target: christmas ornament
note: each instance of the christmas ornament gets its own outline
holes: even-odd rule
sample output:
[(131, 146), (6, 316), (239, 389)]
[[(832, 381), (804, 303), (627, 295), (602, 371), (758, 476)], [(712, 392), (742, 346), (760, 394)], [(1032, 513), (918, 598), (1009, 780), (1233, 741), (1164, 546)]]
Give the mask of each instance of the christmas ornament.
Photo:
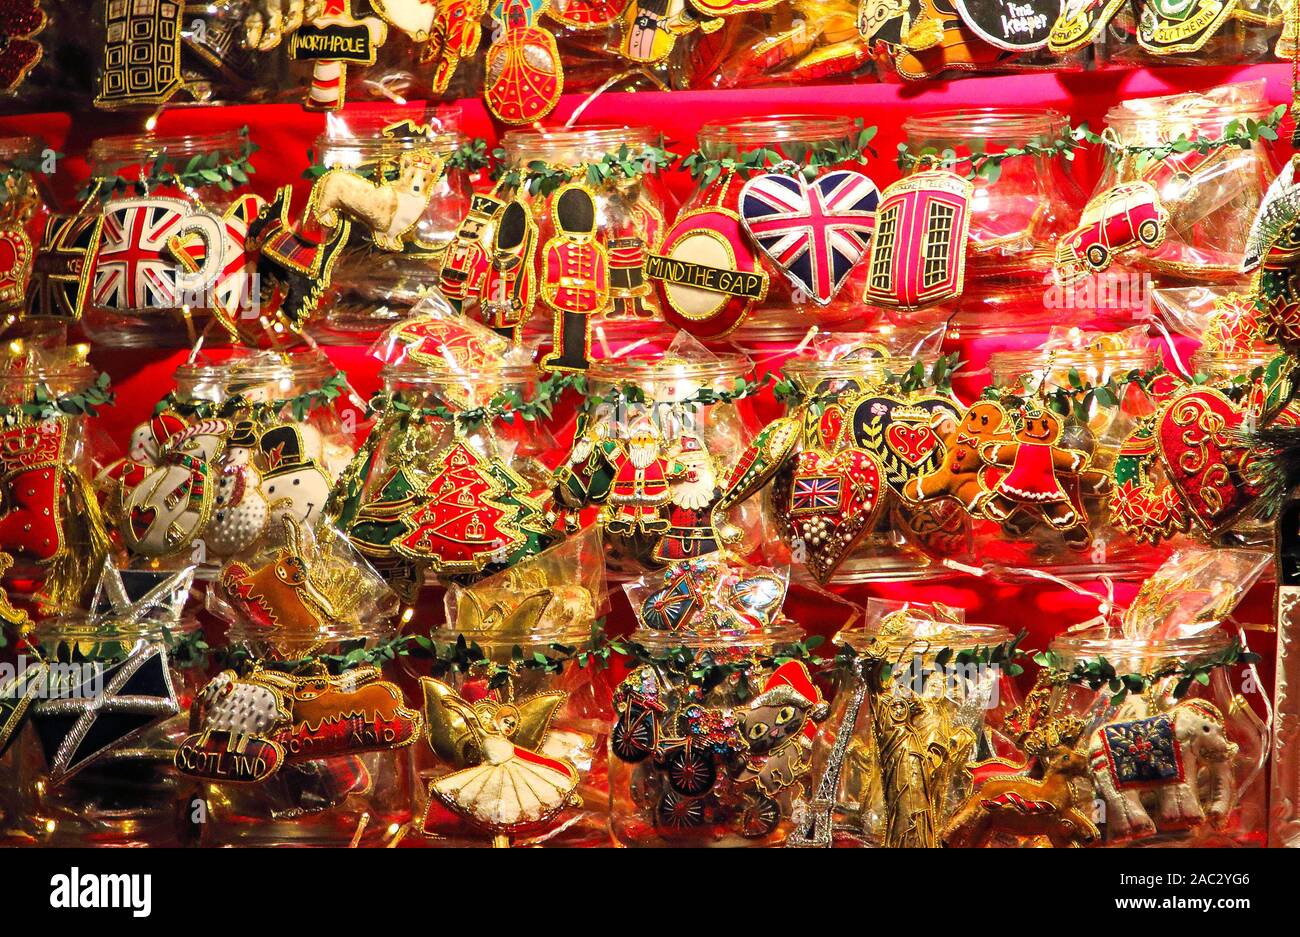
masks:
[[(1053, 847), (1089, 846), (1099, 841), (1100, 833), (1093, 822), (1088, 757), (1081, 744), (1086, 722), (1078, 716), (1059, 715), (1051, 703), (1054, 689), (1045, 670), (1023, 705), (1009, 713), (1004, 723), (1015, 730), (1016, 743), (1025, 758), (1021, 767), (1013, 771), (1010, 761), (996, 761), (990, 766), (995, 772), (1000, 766), (1006, 773), (986, 773), (983, 765), (969, 765), (978, 786), (949, 822), (943, 834), (945, 844), (956, 847), (982, 848), (994, 837), (1008, 836), (1029, 842), (1044, 836)], [(1032, 759), (1037, 777), (1028, 776)]]
[(66, 418), (36, 421), (22, 420), (9, 423), (0, 432), (0, 487), (4, 494), (0, 511), (0, 547), (13, 556), (49, 564), (71, 549), (65, 542), (64, 527), (68, 481), (63, 473), (72, 470), (66, 464), (68, 425)]
[(1006, 471), (981, 473), (980, 480), (989, 494), (980, 503), (980, 512), (996, 521), (1003, 522), (1020, 512), (1036, 517), (1062, 533), (1065, 543), (1077, 549), (1086, 549), (1091, 543), (1088, 514), (1081, 504), (1081, 494), (1107, 494), (1113, 485), (1109, 474), (1090, 468), (1090, 456), (1084, 451), (1060, 446), (1064, 424), (1061, 416), (1044, 407), (1028, 404), (1021, 408), (1012, 440), (987, 442), (980, 445), (980, 458), (987, 464)]
[(210, 515), (213, 493), (211, 482), (214, 464), (222, 452), (231, 429), (231, 423), (223, 418), (197, 421), (178, 433), (162, 456), (158, 467), (153, 470), (126, 496), (123, 521), (118, 526), (127, 549), (146, 556), (163, 556), (189, 548), (197, 540)]
[(605, 506), (600, 515), (601, 524), (608, 532), (629, 537), (640, 534), (658, 536), (666, 533), (670, 525), (668, 520), (662, 516), (661, 509), (670, 496), (668, 481), (668, 462), (659, 433), (649, 418), (641, 417), (633, 422), (627, 440), (606, 451), (605, 455), (610, 461), (614, 471)]
[(0, 311), (22, 308), (33, 259), (33, 250), (30, 240), (20, 224), (16, 224), (12, 227), (0, 228)]
[(483, 282), (480, 306), (484, 319), (495, 331), (518, 342), (526, 319), (531, 314), (535, 296), (535, 258), (537, 247), (537, 228), (525, 203), (518, 197), (509, 203), (501, 213), (495, 228), (489, 264)]
[(746, 745), (745, 765), (735, 776), (738, 784), (752, 784), (765, 796), (772, 797), (799, 782), (812, 770), (811, 750), (818, 724), (829, 716), (829, 708), (803, 662), (791, 660), (781, 665), (765, 681), (761, 692), (736, 714), (737, 728)]
[(424, 214), (443, 171), (443, 161), (428, 148), (416, 148), (402, 152), (397, 162), (397, 177), (390, 182), (381, 170), (373, 182), (360, 172), (344, 169), (330, 169), (317, 179), (311, 191), (307, 214), (315, 217), (323, 227), (334, 230), (344, 215), (363, 227), (376, 247), (389, 251), (400, 252), (405, 249), (407, 237)]
[(343, 610), (336, 610), (333, 600), (325, 591), (299, 521), (286, 516), (282, 521), (285, 542), (265, 562), (254, 565), (238, 559), (226, 563), (221, 569), (219, 581), (227, 599), (245, 618), (261, 628), (278, 630), (291, 636), (317, 634), (339, 617)]
[(175, 767), (184, 774), (226, 782), (253, 783), (263, 781), (278, 771), (285, 761), (285, 748), (269, 736), (290, 719), (288, 704), (281, 689), (250, 679), (242, 679), (233, 671), (225, 670), (209, 681), (195, 697), (191, 709), (191, 728), (199, 728), (180, 741), (175, 756)]
[(1141, 540), (1152, 542), (1186, 531), (1192, 523), (1204, 536), (1213, 536), (1231, 525), (1257, 494), (1247, 474), (1249, 448), (1239, 437), (1246, 411), (1215, 388), (1193, 386), (1176, 393), (1157, 414), (1141, 423), (1123, 444), (1115, 469), (1116, 489), (1109, 500), (1113, 523)]
[(719, 536), (713, 524), (713, 508), (721, 492), (713, 459), (698, 436), (683, 433), (669, 453), (665, 469), (665, 477), (669, 484), (668, 527), (654, 547), (652, 555), (656, 561), (667, 562), (710, 553), (719, 548)]
[(261, 476), (261, 493), (268, 506), (269, 519), (274, 523), (288, 516), (301, 524), (312, 528), (320, 517), (334, 482), (318, 459), (308, 456), (303, 427), (295, 424), (280, 424), (263, 431), (257, 442), (265, 463)]
[(219, 245), (219, 261), (214, 269), (205, 254), (209, 246), (200, 238), (181, 236), (175, 255), (190, 276), (205, 277), (212, 270), (212, 278), (207, 294), (211, 310), (231, 335), (239, 335), (238, 322), (253, 315), (262, 298), (256, 292), (256, 253), (249, 248), (249, 230), (267, 204), (260, 196), (250, 194), (239, 197), (227, 208), (222, 217), (222, 235)]
[(658, 283), (667, 321), (702, 338), (720, 338), (735, 330), (767, 296), (768, 278), (747, 238), (737, 213), (719, 206), (683, 211), (665, 234), (660, 252), (646, 254), (645, 275)]
[(566, 808), (580, 805), (581, 799), (576, 792), (580, 777), (572, 762), (543, 754), (552, 718), (567, 698), (563, 692), (546, 693), (514, 702), (497, 699), (490, 695), (470, 704), (448, 685), (433, 678), (421, 678), (429, 745), (442, 762), (455, 770), (432, 781), (429, 788), (430, 808), (423, 823), (426, 833), (437, 833), (434, 806), (438, 804), (494, 836), (494, 845), (509, 845), (509, 837), (549, 826)]
[[(104, 208), (99, 248), (94, 268), (92, 294), (95, 306), (122, 311), (178, 308), (186, 303), (187, 297), (204, 295), (220, 271), (223, 258), (223, 225), (220, 219), (182, 199), (146, 197), (110, 201)], [(202, 267), (189, 273), (180, 258), (186, 254), (181, 245), (198, 242), (198, 254), (204, 258)]]
[(537, 18), (550, 7), (551, 0), (498, 0), (492, 6), (492, 17), (498, 25), (497, 36), (486, 52), (484, 96), (489, 109), (499, 120), (512, 125), (526, 125), (546, 117), (558, 103), (563, 91), (563, 74), (561, 57), (553, 34), (537, 24)]
[(546, 14), (549, 18), (563, 25), (580, 30), (589, 30), (602, 29), (612, 25), (619, 19), (625, 5), (623, 0), (567, 0), (547, 7)]
[(1123, 0), (1065, 0), (1059, 15), (1051, 27), (1047, 47), (1050, 52), (1057, 55), (1063, 55), (1092, 43), (1111, 20), (1123, 4)]
[(954, 428), (943, 435), (943, 455), (938, 465), (905, 482), (900, 493), (908, 503), (919, 504), (946, 499), (956, 501), (971, 516), (978, 514), (985, 490), (980, 478), (985, 473), (985, 464), (980, 456), (981, 447), (987, 442), (1011, 440), (1012, 436), (1011, 419), (1001, 404), (993, 401), (978, 401), (969, 408)]
[(744, 228), (768, 257), (785, 272), (791, 283), (819, 305), (829, 305), (869, 248), (880, 193), (874, 183), (860, 173), (836, 169), (806, 183), (802, 176), (773, 173), (758, 175), (746, 182), (740, 192), (739, 211)]
[(672, 52), (678, 38), (699, 28), (711, 32), (721, 27), (724, 21), (717, 18), (706, 18), (707, 14), (699, 14), (684, 0), (630, 0), (624, 9), (621, 20), (622, 36), (618, 50), (623, 57), (633, 62), (644, 63), (660, 62)]
[(166, 103), (182, 86), (181, 63), (182, 20), (185, 5), (179, 0), (151, 0), (129, 3), (118, 0), (105, 0), (105, 37), (98, 93), (94, 100), (95, 106), (105, 109), (115, 109)]
[(420, 53), (420, 62), (435, 61), (431, 93), (436, 96), (444, 94), (461, 60), (474, 58), (481, 40), (481, 21), (488, 9), (488, 0), (436, 0), (435, 9), (429, 41)]
[(945, 448), (935, 426), (947, 423), (955, 424), (959, 418), (952, 401), (939, 396), (915, 394), (902, 397), (886, 394), (865, 396), (849, 405), (851, 432), (856, 445), (873, 453), (885, 471), (886, 481), (900, 494), (909, 482), (935, 470), (943, 459)]
[(746, 500), (764, 487), (783, 466), (799, 444), (802, 432), (803, 414), (797, 414), (776, 419), (764, 428), (741, 454), (726, 477), (723, 494), (715, 506), (714, 513), (719, 513)]
[(480, 294), (489, 269), (490, 259), (488, 244), (491, 240), (496, 220), (503, 211), (506, 203), (495, 196), (475, 193), (471, 197), (469, 212), (457, 227), (452, 239), (445, 252), (438, 280), (439, 290), (448, 301), (459, 309), (465, 299)]
[[(1222, 823), (1234, 803), (1236, 788), (1233, 764), (1240, 747), (1228, 738), (1223, 714), (1216, 706), (1204, 699), (1185, 699), (1167, 710), (1145, 715), (1145, 701), (1128, 709), (1140, 718), (1125, 715), (1094, 730), (1087, 749), (1097, 795), (1105, 804), (1106, 842), (1121, 842), (1153, 836), (1157, 831), (1181, 830), (1207, 823)], [(1148, 815), (1142, 796), (1154, 793), (1160, 808), (1156, 818)]]
[(881, 194), (871, 252), (869, 273), (864, 302), (890, 307), (922, 308), (960, 296), (964, 284), (965, 256), (970, 223), (970, 201), (974, 192), (973, 183), (951, 172), (936, 169), (918, 172), (888, 186)]
[(966, 22), (956, 10), (955, 0), (921, 0), (914, 12), (910, 13), (901, 45), (892, 49), (894, 67), (900, 76), (910, 80), (925, 79), (948, 70), (967, 71), (992, 70), (1012, 58), (1015, 53), (984, 41)]
[(419, 364), (438, 369), (457, 371), (475, 370), (500, 359), (510, 347), (507, 341), (477, 326), (467, 325), (465, 320), (458, 316), (429, 314), (412, 316), (390, 329), (388, 339), (403, 344), (406, 357)]
[(1043, 48), (1048, 42), (1050, 32), (1061, 10), (1062, 0), (1031, 0), (1027, 3), (1015, 3), (1010, 0), (955, 0), (956, 9), (967, 26), (982, 40), (998, 48), (1016, 52), (1028, 52)]
[(41, 700), (33, 706), (31, 717), (46, 758), (50, 782), (57, 785), (108, 752), (126, 743), (160, 721), (178, 713), (179, 707), (172, 684), (165, 651), (160, 645), (140, 642), (125, 658), (87, 676), (60, 696)]
[(120, 629), (126, 626), (134, 626), (151, 619), (173, 622), (180, 621), (184, 607), (189, 597), (196, 567), (189, 566), (173, 571), (118, 569), (110, 560), (106, 560), (89, 605), (91, 625), (111, 624)]
[(282, 322), (293, 330), (299, 330), (316, 310), (322, 297), (329, 286), (334, 266), (347, 244), (352, 224), (345, 216), (325, 240), (316, 240), (306, 237), (295, 227), (289, 216), (292, 199), (292, 186), (284, 186), (277, 190), (276, 198), (262, 209), (257, 218), (250, 226), (248, 242), (256, 253), (256, 271), (261, 283), (261, 308), (275, 313)]
[(786, 594), (786, 584), (782, 578), (768, 571), (753, 570), (732, 561), (724, 554), (711, 554), (702, 557), (672, 563), (660, 576), (665, 584), (640, 599), (635, 608), (639, 622), (646, 628), (657, 631), (749, 634), (766, 630), (776, 621)]
[(1057, 242), (1054, 272), (1059, 283), (1067, 284), (1092, 273), (1105, 272), (1117, 254), (1136, 249), (1151, 249), (1160, 245), (1165, 237), (1169, 217), (1154, 187), (1150, 183), (1138, 181), (1118, 185), (1093, 197), (1084, 208), (1079, 224)]
[(884, 474), (875, 456), (867, 450), (849, 446), (834, 452), (817, 446), (808, 446), (798, 453), (788, 480), (778, 476), (778, 484), (773, 494), (788, 541), (804, 552), (806, 565), (817, 581), (828, 582), (838, 567), (874, 525), (884, 504)]
[(0, 12), (0, 75), (0, 91), (11, 92), (18, 88), (31, 70), (41, 61), (44, 51), (43, 45), (36, 37), (44, 30), (48, 20), (39, 0), (10, 0)]
[(1153, 54), (1166, 55), (1197, 52), (1232, 14), (1237, 0), (1143, 0), (1138, 5), (1137, 41), (1140, 47)]
[(288, 40), (288, 56), (294, 60), (305, 60), (313, 62), (312, 82), (306, 105), (312, 108), (334, 110), (342, 107), (346, 96), (347, 66), (351, 64), (369, 66), (375, 63), (378, 49), (387, 39), (387, 26), (381, 19), (371, 16), (356, 18), (351, 14), (351, 0), (324, 0), (320, 14), (293, 31)]
[[(211, 516), (203, 532), (203, 542), (211, 553), (218, 557), (231, 557), (252, 546), (265, 530), (271, 514), (267, 499), (262, 489), (263, 477), (254, 466), (246, 464), (223, 464), (215, 480), (216, 487)], [(240, 431), (237, 427), (230, 445), (235, 445)], [(251, 430), (245, 441), (252, 442)]]
[(11, 678), (0, 681), (0, 758), (4, 755), (17, 739), (21, 730), (27, 723), (33, 702), (47, 693), (49, 668), (47, 662), (39, 661), (32, 665), (24, 666)]
[(52, 318), (73, 321), (79, 320), (89, 296), (90, 280), (94, 273), (100, 245), (102, 218), (98, 213), (68, 216), (52, 214), (46, 218), (42, 238), (34, 260), (27, 295), (26, 316), (34, 318)]
[[(465, 439), (457, 439), (435, 459), (428, 483), (413, 507), (402, 514), (400, 519), (407, 532), (393, 543), (393, 549), (402, 556), (430, 565), (436, 572), (446, 574), (480, 573), (495, 556), (502, 561), (524, 542), (516, 514), (502, 499), (508, 489), (499, 478), (503, 467), (480, 455)], [(519, 486), (526, 487), (520, 478)]]
[(554, 311), (553, 351), (542, 359), (540, 367), (554, 371), (585, 371), (589, 365), (591, 316), (604, 311), (609, 301), (608, 259), (605, 249), (596, 236), (596, 211), (593, 191), (583, 183), (570, 182), (553, 193), (551, 205), (555, 232), (543, 248), (541, 297)]

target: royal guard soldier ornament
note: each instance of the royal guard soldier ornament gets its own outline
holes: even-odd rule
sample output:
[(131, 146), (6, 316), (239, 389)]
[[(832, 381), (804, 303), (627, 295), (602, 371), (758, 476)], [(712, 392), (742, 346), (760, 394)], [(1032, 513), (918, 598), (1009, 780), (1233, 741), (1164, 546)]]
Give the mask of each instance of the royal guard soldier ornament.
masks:
[(480, 309), (484, 321), (499, 334), (518, 342), (525, 321), (532, 310), (535, 294), (535, 262), (538, 232), (527, 205), (517, 197), (499, 214), (492, 240), (492, 251), (482, 286)]
[(490, 263), (490, 249), (497, 219), (503, 213), (506, 203), (494, 195), (474, 194), (471, 198), (469, 211), (459, 224), (453, 237), (445, 252), (439, 275), (438, 286), (443, 296), (454, 306), (460, 309), (466, 299), (478, 296), (486, 279)]
[(608, 255), (596, 234), (596, 208), (591, 190), (581, 183), (572, 182), (563, 186), (553, 194), (551, 203), (555, 232), (543, 249), (541, 294), (543, 299), (555, 312), (553, 332), (554, 350), (541, 361), (541, 368), (554, 371), (584, 371), (590, 366), (590, 318), (605, 311), (610, 296)]

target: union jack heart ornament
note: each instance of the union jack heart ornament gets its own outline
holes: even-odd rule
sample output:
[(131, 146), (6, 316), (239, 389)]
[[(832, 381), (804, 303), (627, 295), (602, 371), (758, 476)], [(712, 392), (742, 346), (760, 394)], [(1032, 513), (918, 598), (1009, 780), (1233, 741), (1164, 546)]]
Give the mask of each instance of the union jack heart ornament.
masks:
[(781, 268), (794, 286), (808, 295), (814, 303), (823, 306), (830, 304), (853, 271), (869, 252), (880, 195), (878, 188), (868, 177), (854, 171), (834, 170), (807, 183), (801, 176), (770, 173), (755, 176), (746, 183), (740, 192), (739, 211), (744, 228), (765, 255)]
[(843, 561), (871, 530), (886, 500), (884, 473), (878, 460), (872, 453), (862, 448), (848, 447), (832, 453), (822, 447), (807, 447), (797, 455), (792, 472), (778, 473), (772, 498), (780, 513), (785, 535), (797, 559), (801, 554), (808, 569), (819, 583), (827, 583)]

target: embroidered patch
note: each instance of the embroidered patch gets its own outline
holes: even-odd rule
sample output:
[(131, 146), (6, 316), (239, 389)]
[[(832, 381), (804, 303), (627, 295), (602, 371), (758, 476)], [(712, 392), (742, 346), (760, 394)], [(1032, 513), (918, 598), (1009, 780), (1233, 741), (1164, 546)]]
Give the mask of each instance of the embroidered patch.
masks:
[(89, 297), (89, 284), (94, 272), (100, 244), (102, 217), (97, 213), (80, 215), (52, 215), (47, 217), (40, 245), (32, 264), (32, 273), (27, 293), (27, 316), (53, 318), (74, 321), (79, 320)]
[(183, 85), (181, 69), (182, 18), (185, 4), (177, 0), (107, 0), (106, 5), (106, 32), (100, 80), (100, 89), (94, 103), (98, 108), (111, 109), (166, 103)]
[(1109, 724), (1102, 727), (1101, 736), (1111, 773), (1117, 788), (1138, 788), (1169, 783), (1181, 783), (1184, 779), (1184, 768), (1180, 747), (1175, 739), (1172, 721), (1166, 714), (1136, 721)]
[(878, 305), (911, 309), (933, 305), (960, 295), (964, 284), (965, 257), (970, 224), (970, 201), (974, 191), (972, 182), (945, 170), (920, 171), (889, 186), (882, 193), (871, 250), (869, 276), (864, 301)]

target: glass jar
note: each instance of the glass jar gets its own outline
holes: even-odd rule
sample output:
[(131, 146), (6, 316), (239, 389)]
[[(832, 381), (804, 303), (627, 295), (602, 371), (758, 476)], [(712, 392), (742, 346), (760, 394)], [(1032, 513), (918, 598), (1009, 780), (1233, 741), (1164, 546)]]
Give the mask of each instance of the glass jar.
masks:
[[(666, 183), (655, 171), (642, 171), (630, 177), (613, 172), (607, 181), (593, 188), (595, 238), (605, 247), (610, 262), (608, 269), (609, 299), (599, 311), (586, 318), (590, 336), (588, 358), (600, 359), (618, 352), (627, 344), (650, 338), (670, 338), (670, 332), (661, 320), (658, 300), (641, 273), (644, 255), (655, 251), (663, 238), (670, 201)], [(596, 162), (626, 146), (635, 160), (646, 147), (659, 145), (661, 135), (654, 128), (594, 125), (536, 130), (512, 130), (502, 137), (506, 170), (525, 171), (535, 161), (576, 172), (574, 181), (591, 188), (582, 164)], [(553, 211), (556, 193), (530, 194), (524, 187), (516, 196), (524, 201), (537, 228), (535, 263), (537, 284), (544, 283), (546, 244), (557, 232)], [(523, 314), (523, 334), (560, 336), (563, 325), (552, 321), (562, 315), (542, 301), (539, 287), (531, 312)], [(466, 312), (488, 320), (481, 305), (478, 312), (467, 306)]]
[[(1179, 64), (1208, 65), (1229, 65), (1272, 61), (1272, 51), (1283, 25), (1285, 8), (1271, 0), (1242, 0), (1238, 4), (1198, 3), (1189, 10), (1166, 13), (1164, 5), (1150, 0), (1144, 0), (1133, 7), (1122, 5), (1098, 38), (1098, 61), (1153, 66)], [(1198, 22), (1205, 13), (1208, 29), (1201, 27), (1189, 37), (1181, 26)], [(1225, 7), (1231, 11), (1224, 18), (1214, 15)]]
[[(313, 323), (312, 332), (320, 340), (347, 343), (375, 340), (382, 329), (407, 316), (411, 307), (436, 284), (441, 258), (460, 218), (468, 211), (472, 189), (468, 173), (445, 162), (466, 139), (459, 133), (460, 111), (440, 112), (427, 133), (401, 133), (392, 129), (398, 118), (367, 111), (330, 119), (326, 133), (317, 138), (314, 150), (324, 168), (349, 170), (376, 184), (388, 180), (399, 196), (424, 202), (423, 210), (398, 237), (402, 250), (379, 248), (363, 223), (353, 222), (348, 244), (334, 265), (330, 287), (320, 301), (325, 314)], [(444, 162), (432, 187), (412, 169), (410, 181), (398, 174), (413, 154), (429, 154)]]
[[(258, 300), (251, 290), (254, 279), (249, 265), (229, 274), (224, 259), (232, 232), (241, 224), (225, 215), (237, 210), (248, 179), (240, 164), (247, 159), (246, 140), (234, 130), (175, 137), (136, 135), (98, 138), (90, 148), (92, 209), (97, 199), (104, 222), (95, 269), (89, 284), (83, 327), (94, 343), (114, 347), (192, 346), (206, 327), (217, 303), (231, 320), (245, 314)], [(159, 173), (170, 174), (172, 181), (159, 182)], [(161, 228), (167, 237), (152, 234)]]
[[(781, 269), (759, 251), (759, 267), (767, 275), (767, 291), (734, 326), (736, 342), (745, 347), (749, 342), (802, 338), (811, 327), (856, 331), (868, 325), (874, 317), (861, 304), (868, 265), (864, 256), (827, 305), (819, 305), (806, 291), (794, 286)], [(850, 117), (826, 115), (781, 115), (706, 123), (697, 134), (700, 151), (709, 160), (738, 159), (758, 149), (768, 149), (803, 167), (813, 154), (826, 151), (851, 152), (859, 130)], [(725, 172), (709, 185), (698, 185), (682, 205), (678, 218), (693, 210), (712, 206), (733, 213), (738, 212), (740, 191), (748, 179), (737, 173)], [(678, 325), (703, 337), (716, 337), (712, 323), (683, 321), (673, 320)], [(862, 171), (861, 165), (854, 159), (822, 168)], [(754, 249), (747, 233), (740, 231), (739, 237)]]
[[(792, 488), (799, 470), (797, 453), (816, 448), (824, 460), (846, 449), (866, 449), (882, 469), (880, 501), (861, 508), (876, 516), (868, 531), (835, 566), (831, 581), (838, 583), (922, 577), (931, 572), (935, 561), (917, 544), (922, 541), (935, 547), (954, 538), (965, 543), (969, 537), (969, 520), (945, 503), (913, 504), (901, 497), (906, 480), (931, 464), (930, 454), (942, 445), (930, 422), (943, 414), (954, 420), (960, 408), (951, 397), (927, 386), (908, 393), (899, 389), (899, 382), (918, 362), (930, 375), (938, 355), (919, 358), (851, 357), (830, 361), (807, 357), (788, 360), (783, 370), (807, 398), (819, 401), (820, 411), (815, 417), (805, 410), (794, 412), (804, 422), (795, 452), (775, 474), (765, 500), (765, 515), (795, 559), (816, 550), (799, 535), (800, 525), (791, 520)], [(812, 567), (796, 562), (793, 567), (803, 576), (816, 575)], [(779, 560), (769, 539), (765, 544), (770, 562)], [(907, 458), (921, 458), (914, 467), (900, 453), (906, 450)]]
[[(842, 672), (830, 715), (815, 739), (814, 772), (818, 784), (807, 796), (798, 845), (853, 845), (890, 848), (937, 848), (947, 825), (972, 788), (972, 767), (991, 758), (995, 734), (1018, 700), (1014, 683), (1001, 662), (977, 661), (960, 664), (958, 654), (1005, 646), (1012, 636), (1003, 627), (906, 618), (905, 630), (852, 629), (841, 632), (840, 639), (853, 653), (875, 660)], [(881, 677), (880, 661), (894, 665), (888, 676)]]
[(1061, 311), (1061, 304), (1045, 302), (1044, 285), (1051, 273), (1053, 254), (1050, 245), (1069, 229), (1084, 198), (1071, 173), (1073, 165), (1063, 154), (1070, 150), (1019, 155), (998, 160), (995, 174), (976, 174), (986, 156), (996, 156), (1011, 148), (1051, 148), (1070, 138), (1069, 118), (1051, 109), (979, 108), (946, 109), (909, 117), (903, 124), (913, 171), (938, 167), (966, 176), (974, 186), (963, 290), (957, 299), (909, 314), (909, 319), (941, 320), (949, 317), (955, 304), (958, 328), (968, 332), (1011, 331), (1065, 317), (1070, 325), (1080, 325), (1078, 310)]
[[(204, 681), (204, 654), (195, 652), (193, 639), (202, 635), (194, 616), (135, 624), (95, 623), (84, 613), (71, 613), (42, 622), (34, 636), (41, 657), (24, 656), (26, 668), (46, 666), (46, 694), (35, 697), (29, 707), (28, 722), (6, 759), (15, 776), (16, 809), (10, 826), (24, 841), (47, 846), (182, 846), (191, 840), (187, 827), (196, 804), (189, 799), (186, 782), (173, 765), (177, 745), (187, 730), (189, 703)], [(112, 698), (119, 684), (130, 677), (131, 700), (119, 702), (114, 724), (98, 733), (92, 720), (88, 742), (66, 745), (78, 721), (98, 719), (91, 715), (100, 698)]]
[[(1275, 172), (1267, 141), (1210, 145), (1204, 153), (1196, 149), (1170, 153), (1162, 159), (1152, 158), (1149, 150), (1184, 137), (1190, 141), (1222, 140), (1229, 123), (1264, 120), (1272, 109), (1261, 81), (1221, 86), (1203, 94), (1184, 94), (1126, 101), (1108, 111), (1104, 136), (1105, 161), (1097, 186), (1077, 226), (1057, 244), (1057, 270), (1073, 266), (1084, 274), (1115, 280), (1127, 275), (1149, 275), (1145, 288), (1240, 281), (1247, 234)], [(1148, 238), (1138, 229), (1136, 240), (1119, 240), (1104, 251), (1094, 244), (1082, 253), (1097, 252), (1096, 260), (1080, 256), (1076, 244), (1087, 243), (1092, 227), (1108, 215), (1118, 192), (1131, 192), (1131, 217), (1145, 212), (1153, 189), (1157, 207), (1166, 214), (1162, 237)]]
[[(108, 549), (108, 535), (90, 482), (115, 456), (113, 443), (93, 424), (94, 400), (108, 389), (86, 360), (89, 346), (79, 345), (52, 348), (18, 339), (11, 342), (0, 359), (0, 409), (8, 415), (0, 432), (0, 550), (14, 561), (2, 575), (11, 592), (30, 595), (41, 591), (54, 609), (73, 608), (91, 577), (97, 574)], [(58, 408), (59, 401), (88, 403), (91, 410), (69, 413)], [(49, 403), (41, 413), (22, 412), (42, 399)]]
[(134, 429), (128, 454), (118, 471), (100, 477), (101, 498), (117, 521), (118, 533), (129, 552), (156, 561), (164, 559), (199, 564), (201, 575), (208, 576), (223, 560), (247, 548), (286, 515), (312, 525), (321, 518), (331, 488), (354, 456), (353, 436), (361, 417), (355, 408), (357, 400), (345, 378), (319, 349), (289, 354), (234, 348), (218, 353), (197, 355), (175, 368), (176, 389), (160, 400), (154, 417)]
[[(1021, 445), (1048, 444), (1032, 438), (1032, 430), (1045, 418), (1060, 427), (1054, 449), (1086, 455), (1087, 460), (1077, 472), (1051, 474), (1068, 499), (1050, 501), (1038, 510), (999, 481), (986, 479), (985, 490), (1008, 492), (1001, 510), (994, 510), (995, 494), (986, 499), (973, 530), (982, 562), (1015, 566), (1049, 567), (1059, 575), (1095, 576), (1104, 570), (1137, 572), (1156, 568), (1170, 549), (1168, 542), (1156, 548), (1140, 544), (1112, 524), (1107, 506), (1115, 465), (1128, 434), (1157, 408), (1164, 379), (1158, 355), (1153, 348), (1109, 346), (1104, 339), (1093, 347), (996, 352), (989, 359), (993, 387), (998, 389), (1005, 416), (1004, 434), (1014, 451), (1001, 455), (1019, 456)], [(1079, 515), (1073, 525), (1054, 519), (1072, 509)], [(1014, 473), (1013, 459), (1006, 459), (1002, 471)], [(1026, 422), (1026, 407), (1037, 415), (1030, 415), (1031, 425)]]
[(633, 575), (685, 557), (710, 553), (725, 544), (743, 556), (760, 541), (761, 519), (756, 502), (736, 506), (716, 529), (712, 513), (734, 454), (743, 450), (749, 435), (745, 425), (743, 400), (702, 403), (699, 392), (730, 393), (751, 368), (751, 361), (738, 353), (682, 357), (671, 352), (660, 357), (632, 357), (598, 362), (588, 375), (589, 399), (597, 402), (578, 428), (573, 449), (556, 474), (555, 503), (572, 512), (599, 505), (598, 521), (602, 526), (611, 576)]
[[(1055, 670), (1063, 675), (1103, 658), (1120, 675), (1141, 675), (1150, 679), (1149, 690), (1130, 693), (1117, 704), (1114, 691), (1104, 683), (1097, 691), (1080, 684), (1066, 683), (1053, 703), (1085, 721), (1087, 752), (1106, 755), (1091, 757), (1097, 821), (1106, 845), (1185, 847), (1264, 846), (1267, 832), (1264, 768), (1268, 753), (1268, 728), (1246, 693), (1262, 692), (1253, 673), (1213, 664), (1229, 648), (1229, 637), (1221, 628), (1190, 636), (1145, 639), (1114, 637), (1095, 630), (1058, 636), (1051, 644)], [(1209, 682), (1184, 676), (1199, 667)]]
[[(635, 638), (653, 658), (634, 669), (614, 694), (618, 719), (612, 731), (609, 763), (610, 831), (614, 844), (627, 847), (697, 846), (770, 846), (782, 844), (790, 830), (794, 796), (799, 785), (757, 773), (742, 734), (778, 718), (767, 711), (785, 705), (803, 717), (798, 724), (787, 720), (782, 731), (789, 733), (825, 718), (826, 708), (805, 669), (796, 680), (797, 700), (771, 694), (774, 669), (757, 662), (773, 658), (782, 646), (799, 638), (799, 629), (780, 621), (772, 627), (745, 636), (637, 630)], [(745, 680), (718, 679), (702, 666), (696, 675), (679, 663), (683, 652), (695, 661), (707, 659), (717, 666), (752, 661)], [(806, 770), (791, 762), (790, 774), (802, 778)], [(800, 662), (790, 661), (786, 672), (804, 668)]]
[[(332, 494), (327, 514), (400, 595), (412, 602), (429, 569), (444, 579), (462, 581), (505, 568), (557, 540), (542, 505), (550, 477), (542, 458), (556, 446), (548, 431), (535, 421), (487, 419), (455, 427), (453, 415), (488, 407), (494, 398), (533, 399), (539, 376), (532, 362), (485, 362), (454, 368), (423, 363), (408, 358), (383, 368), (381, 375), (389, 402), (370, 429), (366, 440)], [(457, 541), (447, 541), (409, 550), (402, 545), (419, 527), (418, 510), (433, 504), (433, 493), (441, 481), (462, 471), (452, 461), (462, 448), (475, 463), (472, 485), (457, 484), (457, 497), (466, 492), (479, 499), (480, 517), (493, 528)]]

